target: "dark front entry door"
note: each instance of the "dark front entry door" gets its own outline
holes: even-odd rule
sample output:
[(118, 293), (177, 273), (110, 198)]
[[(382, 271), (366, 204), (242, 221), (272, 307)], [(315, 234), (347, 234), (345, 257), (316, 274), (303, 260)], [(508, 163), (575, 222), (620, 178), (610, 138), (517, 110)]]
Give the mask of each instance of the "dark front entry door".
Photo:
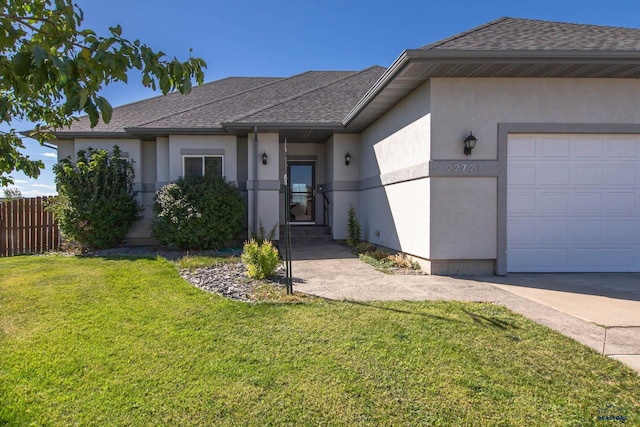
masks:
[(290, 198), (290, 222), (315, 222), (315, 206), (314, 199), (315, 189), (314, 171), (315, 167), (314, 163), (290, 163), (288, 166), (288, 171), (290, 186), (289, 190)]

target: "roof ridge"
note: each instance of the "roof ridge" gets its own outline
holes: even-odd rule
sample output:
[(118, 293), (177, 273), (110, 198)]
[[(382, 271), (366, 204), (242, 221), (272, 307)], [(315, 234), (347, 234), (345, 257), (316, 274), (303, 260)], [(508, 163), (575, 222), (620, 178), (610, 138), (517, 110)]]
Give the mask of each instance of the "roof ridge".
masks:
[[(277, 80), (267, 83), (239, 92), (220, 98), (206, 102), (175, 112), (154, 118), (154, 119), (149, 121), (137, 124), (138, 127), (144, 126), (149, 124), (163, 119), (190, 111), (225, 100), (238, 96), (243, 95), (254, 90), (260, 89), (270, 85), (272, 85), (280, 82), (284, 79), (280, 77), (253, 77), (256, 78), (272, 78)], [(229, 77), (224, 79), (212, 82), (211, 83), (222, 81), (232, 78), (252, 78), (250, 77)]]
[(506, 17), (505, 16), (473, 28), (454, 35), (449, 37), (424, 46), (418, 49), (423, 50), (431, 50), (436, 48), (444, 44), (461, 38), (473, 33), (497, 24), (504, 21), (515, 18)]
[[(253, 110), (245, 114), (239, 115), (229, 120), (225, 121), (227, 123), (233, 123), (267, 110), (276, 106), (319, 90), (325, 88), (356, 75), (366, 70), (362, 70), (360, 71), (348, 71), (350, 74), (319, 86), (315, 87), (312, 89), (298, 93), (268, 105)], [(310, 71), (292, 76), (286, 79), (285, 80), (309, 73), (314, 72), (322, 72), (320, 71), (311, 71)], [(328, 71), (331, 72), (339, 72), (337, 71)]]

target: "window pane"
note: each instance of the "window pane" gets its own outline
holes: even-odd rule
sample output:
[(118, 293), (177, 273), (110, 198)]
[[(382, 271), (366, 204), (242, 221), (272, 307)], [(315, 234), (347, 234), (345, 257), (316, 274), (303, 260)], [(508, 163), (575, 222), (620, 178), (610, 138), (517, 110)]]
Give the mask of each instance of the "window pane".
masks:
[(202, 157), (184, 157), (184, 177), (195, 176), (202, 176), (203, 173), (202, 168)]
[(222, 177), (222, 157), (205, 157), (205, 176), (215, 176)]

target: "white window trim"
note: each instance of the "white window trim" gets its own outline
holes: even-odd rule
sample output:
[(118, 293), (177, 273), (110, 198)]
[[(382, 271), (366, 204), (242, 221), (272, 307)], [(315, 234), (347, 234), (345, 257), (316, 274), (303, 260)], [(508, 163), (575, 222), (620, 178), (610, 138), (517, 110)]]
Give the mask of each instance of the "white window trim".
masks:
[(194, 154), (182, 154), (182, 176), (185, 176), (186, 169), (185, 158), (202, 158), (202, 170), (204, 175), (205, 167), (205, 158), (210, 158), (214, 157), (221, 158), (221, 177), (224, 178), (225, 176), (225, 168), (224, 155)]

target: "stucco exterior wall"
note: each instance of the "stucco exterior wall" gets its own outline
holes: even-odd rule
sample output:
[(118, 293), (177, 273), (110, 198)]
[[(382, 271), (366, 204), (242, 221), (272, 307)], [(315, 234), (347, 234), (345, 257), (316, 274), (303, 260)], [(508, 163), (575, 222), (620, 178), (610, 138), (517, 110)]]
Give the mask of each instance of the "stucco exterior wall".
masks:
[[(350, 134), (335, 134), (327, 144), (327, 161), (331, 174), (327, 176), (326, 188), (328, 197), (331, 203), (329, 207), (333, 239), (342, 240), (347, 238), (347, 229), (348, 209), (351, 204), (359, 213), (359, 194), (358, 190), (361, 160), (360, 143), (360, 135)], [(349, 165), (345, 165), (345, 157), (348, 152), (352, 158)]]
[(359, 174), (360, 182), (360, 199), (357, 213), (363, 229), (363, 239), (397, 250), (424, 258), (430, 258), (429, 242), (430, 238), (430, 185), (427, 173), (430, 156), (431, 114), (430, 85), (427, 81), (380, 118), (361, 134)]
[(75, 159), (75, 145), (73, 140), (58, 140), (60, 139), (54, 141), (54, 143), (57, 147), (57, 156), (58, 161), (69, 157), (70, 158)]
[[(255, 151), (255, 139), (254, 134), (248, 134), (247, 165), (248, 179), (247, 183), (248, 195), (248, 220), (249, 232), (256, 232), (260, 220), (268, 232), (279, 220), (279, 209), (280, 191), (279, 176), (280, 170), (279, 159), (279, 133), (258, 133), (257, 154), (258, 158), (257, 165), (257, 210), (254, 220), (254, 201)], [(262, 162), (262, 155), (265, 151), (268, 157), (266, 166)], [(276, 227), (276, 235), (275, 239), (279, 239), (279, 227)]]
[(640, 81), (633, 79), (567, 79), (551, 78), (433, 78), (431, 82), (432, 118), (431, 138), (432, 142), (432, 159), (464, 159), (462, 140), (471, 130), (479, 140), (472, 154), (474, 160), (497, 159), (497, 123), (640, 123)]

